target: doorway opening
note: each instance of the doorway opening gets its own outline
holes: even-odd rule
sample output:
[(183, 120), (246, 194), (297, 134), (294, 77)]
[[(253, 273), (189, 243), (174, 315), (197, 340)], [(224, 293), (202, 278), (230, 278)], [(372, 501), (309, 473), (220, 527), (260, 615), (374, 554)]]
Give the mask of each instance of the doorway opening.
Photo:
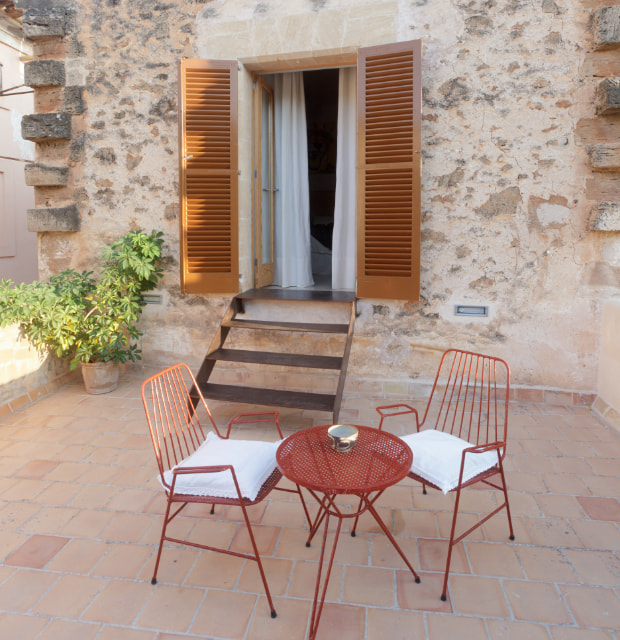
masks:
[(336, 183), (338, 97), (338, 68), (307, 71), (303, 72), (307, 125), (311, 253), (312, 274), (315, 288), (331, 288), (334, 215)]
[[(339, 237), (355, 238), (355, 159), (355, 91), (343, 92), (343, 72), (355, 76), (355, 67), (343, 69), (336, 67), (288, 73), (267, 73), (256, 76), (254, 106), (254, 175), (255, 179), (254, 226), (255, 287), (269, 286), (322, 289), (355, 289), (355, 242), (338, 242)], [(345, 262), (348, 266), (346, 285), (342, 275)], [(348, 123), (343, 139), (343, 116)], [(342, 149), (349, 151), (343, 160), (340, 156)]]

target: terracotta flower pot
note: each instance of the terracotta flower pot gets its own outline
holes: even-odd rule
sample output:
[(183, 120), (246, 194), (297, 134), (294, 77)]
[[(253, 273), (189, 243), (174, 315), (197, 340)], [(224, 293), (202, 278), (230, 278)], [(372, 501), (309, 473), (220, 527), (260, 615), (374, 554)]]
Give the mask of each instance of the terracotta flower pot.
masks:
[(90, 394), (101, 394), (111, 392), (117, 388), (119, 372), (119, 362), (108, 361), (110, 362), (84, 363), (80, 364), (86, 392)]

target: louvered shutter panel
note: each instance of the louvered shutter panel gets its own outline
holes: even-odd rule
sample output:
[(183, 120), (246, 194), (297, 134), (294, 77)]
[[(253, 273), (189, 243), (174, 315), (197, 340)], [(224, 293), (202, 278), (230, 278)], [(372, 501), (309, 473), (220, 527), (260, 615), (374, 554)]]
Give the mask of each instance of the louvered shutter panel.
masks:
[(239, 284), (238, 249), (238, 176), (237, 153), (237, 61), (182, 60), (180, 67), (180, 112), (179, 117), (180, 135), (181, 261), (181, 290), (186, 293), (237, 293)]
[(420, 266), (420, 166), (421, 132), (421, 40), (360, 49), (358, 53), (358, 241), (357, 296), (364, 297), (419, 300)]

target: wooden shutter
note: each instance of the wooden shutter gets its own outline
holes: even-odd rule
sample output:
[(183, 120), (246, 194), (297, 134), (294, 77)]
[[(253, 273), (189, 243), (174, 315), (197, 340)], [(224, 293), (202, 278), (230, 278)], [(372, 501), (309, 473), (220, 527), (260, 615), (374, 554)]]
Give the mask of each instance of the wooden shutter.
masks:
[(182, 60), (180, 66), (180, 109), (179, 120), (181, 240), (181, 290), (185, 293), (237, 293), (239, 284), (238, 249), (237, 80), (237, 61)]
[(419, 300), (420, 266), (420, 160), (421, 138), (421, 40), (360, 49), (358, 53), (358, 242), (357, 293), (359, 297), (368, 297)]

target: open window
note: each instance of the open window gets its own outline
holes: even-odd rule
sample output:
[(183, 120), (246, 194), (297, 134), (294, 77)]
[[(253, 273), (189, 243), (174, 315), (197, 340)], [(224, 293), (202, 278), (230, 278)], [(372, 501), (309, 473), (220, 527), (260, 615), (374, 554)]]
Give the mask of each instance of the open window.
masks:
[[(356, 233), (347, 230), (346, 235), (356, 237), (357, 266), (356, 291), (359, 297), (419, 300), (420, 226), (421, 46), (420, 40), (359, 49), (357, 63), (357, 118), (352, 118), (357, 142), (355, 189), (357, 201)], [(238, 293), (238, 247), (236, 101), (237, 62), (183, 60), (181, 64), (180, 162), (182, 290), (186, 292)], [(266, 286), (273, 278), (273, 235), (277, 226), (277, 212), (274, 203), (280, 188), (274, 164), (273, 138), (277, 137), (273, 87), (265, 75), (255, 75), (253, 106), (253, 234), (255, 286)], [(335, 188), (329, 166), (337, 150), (329, 148), (329, 136), (334, 134), (329, 115), (322, 123), (314, 116), (308, 119), (308, 167), (309, 175), (312, 238), (333, 252), (329, 211)], [(339, 69), (306, 72), (305, 86), (312, 102), (312, 77), (329, 87), (328, 77)]]

